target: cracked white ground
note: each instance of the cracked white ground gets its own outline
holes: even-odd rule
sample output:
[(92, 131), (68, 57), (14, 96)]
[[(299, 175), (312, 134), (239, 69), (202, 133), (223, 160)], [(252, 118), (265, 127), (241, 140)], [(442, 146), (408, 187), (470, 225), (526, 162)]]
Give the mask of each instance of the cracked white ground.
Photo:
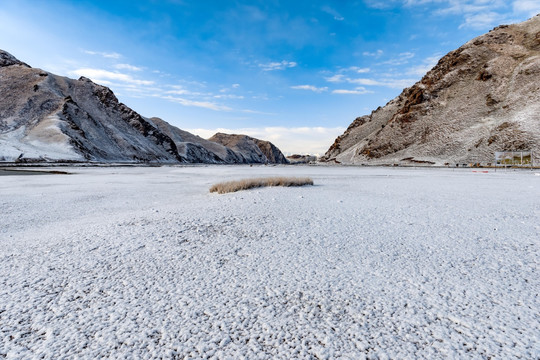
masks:
[[(73, 175), (0, 176), (0, 358), (242, 358), (387, 358), (396, 359), (479, 358), (540, 358), (539, 260), (540, 256), (540, 177), (533, 171), (502, 171), (474, 174), (472, 170), (329, 167), (204, 166), (147, 168), (76, 168)], [(222, 195), (208, 193), (210, 185), (219, 181), (270, 175), (312, 176), (316, 186), (296, 188), (267, 188)]]

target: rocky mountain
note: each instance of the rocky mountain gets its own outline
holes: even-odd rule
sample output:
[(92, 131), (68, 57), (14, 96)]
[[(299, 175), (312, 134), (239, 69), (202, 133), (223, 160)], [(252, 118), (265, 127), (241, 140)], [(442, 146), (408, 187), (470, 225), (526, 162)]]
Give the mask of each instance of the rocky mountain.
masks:
[(397, 97), (368, 115), (357, 118), (329, 149), (322, 160), (353, 164), (380, 164), (403, 163), (446, 164), (479, 162), (488, 163), (493, 162), (495, 151), (532, 150), (537, 162), (540, 154), (540, 14), (522, 23), (499, 26), (488, 33), (474, 39), (446, 55), (418, 82), (405, 90)]
[(149, 119), (157, 128), (172, 139), (177, 146), (177, 149), (180, 155), (186, 158), (204, 159), (203, 163), (225, 163), (229, 164), (240, 163), (245, 163), (243, 156), (229, 148), (215, 142), (207, 140), (171, 125), (158, 117), (154, 117)]
[(96, 84), (84, 77), (77, 80), (55, 75), (40, 69), (33, 68), (0, 49), (0, 162), (89, 162), (178, 163), (260, 163), (273, 162), (272, 158), (263, 157), (259, 148), (254, 149), (253, 155), (246, 147), (239, 152), (215, 142), (206, 140), (177, 128), (158, 118), (145, 118), (119, 101), (109, 88)]
[(242, 155), (246, 163), (256, 162), (286, 164), (289, 162), (279, 149), (270, 142), (261, 140), (244, 135), (217, 133), (208, 140), (218, 143), (232, 149), (236, 152)]

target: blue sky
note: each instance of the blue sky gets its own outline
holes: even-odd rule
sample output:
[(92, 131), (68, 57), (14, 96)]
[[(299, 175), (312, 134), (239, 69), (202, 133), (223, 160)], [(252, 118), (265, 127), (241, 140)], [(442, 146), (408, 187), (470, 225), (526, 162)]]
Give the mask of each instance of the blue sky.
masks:
[(540, 12), (540, 0), (446, 0), (280, 1), (158, 0), (120, 1), (13, 0), (0, 3), (0, 48), (33, 66), (61, 75), (76, 78), (83, 75), (112, 89), (120, 100), (144, 116), (157, 116), (183, 129), (208, 137), (217, 131), (244, 133), (272, 141), (287, 153), (323, 153), (356, 117), (367, 114), (396, 96), (406, 87), (412, 85), (445, 54), (497, 25), (522, 21)]

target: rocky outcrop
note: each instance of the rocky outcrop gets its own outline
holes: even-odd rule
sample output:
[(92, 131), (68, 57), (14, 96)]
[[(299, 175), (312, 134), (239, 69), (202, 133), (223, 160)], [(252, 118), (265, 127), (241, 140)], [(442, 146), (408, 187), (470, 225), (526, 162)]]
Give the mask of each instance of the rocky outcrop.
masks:
[(159, 118), (154, 117), (149, 119), (157, 128), (172, 139), (176, 144), (179, 154), (190, 162), (195, 163), (199, 162), (210, 163), (220, 163), (231, 164), (244, 163), (244, 159), (242, 155), (225, 146), (216, 142), (210, 141), (173, 126)]
[(96, 84), (85, 78), (75, 80), (54, 75), (39, 69), (35, 69), (16, 61), (11, 58), (10, 65), (1, 68), (0, 93), (4, 95), (0, 102), (0, 160), (9, 161), (87, 161), (108, 162), (112, 161), (133, 162), (154, 162), (173, 163), (186, 161), (178, 154), (175, 142), (157, 130), (137, 113), (118, 101), (110, 89)]
[(261, 140), (255, 138), (251, 138), (255, 143), (267, 159), (269, 163), (278, 164), (286, 164), (290, 162), (287, 159), (278, 148), (269, 141)]
[(218, 143), (230, 148), (242, 156), (244, 163), (263, 163), (286, 164), (289, 162), (288, 161), (278, 148), (271, 143), (244, 135), (217, 133), (209, 139), (207, 140)]
[(533, 150), (537, 155), (540, 150), (540, 14), (527, 21), (519, 24), (498, 27), (486, 34), (474, 39), (443, 57), (418, 83), (406, 89), (396, 98), (368, 115), (357, 118), (342, 135), (337, 138), (322, 160), (354, 164), (412, 163), (437, 164), (469, 162), (492, 162), (496, 151), (511, 150)]
[(22, 62), (17, 59), (12, 55), (2, 50), (0, 50), (0, 67), (2, 67), (14, 65), (19, 65), (24, 66), (30, 68), (30, 66)]
[(209, 141), (179, 129), (158, 118), (145, 118), (119, 101), (109, 88), (99, 85), (84, 77), (77, 80), (55, 75), (39, 69), (32, 68), (5, 51), (0, 51), (0, 134), (0, 162), (89, 162), (174, 163), (237, 163), (254, 162), (264, 163), (268, 160), (262, 156), (258, 147), (252, 155), (246, 147), (242, 154), (220, 144)]

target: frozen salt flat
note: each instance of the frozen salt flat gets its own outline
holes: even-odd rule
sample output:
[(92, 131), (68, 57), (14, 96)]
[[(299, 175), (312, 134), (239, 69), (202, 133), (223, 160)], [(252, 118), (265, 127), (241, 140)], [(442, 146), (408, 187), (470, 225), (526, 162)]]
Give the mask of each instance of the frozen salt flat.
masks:
[[(540, 359), (540, 276), (540, 177), (533, 171), (501, 171), (475, 174), (471, 170), (331, 167), (204, 166), (148, 168), (76, 168), (73, 175), (0, 176), (0, 358), (14, 359), (25, 358), (177, 358), (440, 359)], [(207, 189), (215, 182), (267, 175), (311, 176), (317, 186), (297, 188), (267, 188), (222, 195), (210, 194)]]

